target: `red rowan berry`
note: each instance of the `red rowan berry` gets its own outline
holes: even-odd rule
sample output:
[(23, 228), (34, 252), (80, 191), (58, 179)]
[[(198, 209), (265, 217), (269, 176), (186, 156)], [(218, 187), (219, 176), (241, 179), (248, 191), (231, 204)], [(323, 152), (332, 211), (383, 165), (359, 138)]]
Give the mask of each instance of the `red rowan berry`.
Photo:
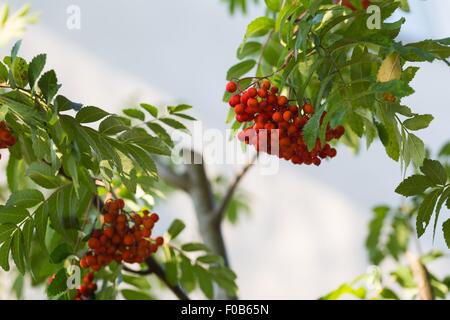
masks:
[(89, 248), (94, 249), (98, 248), (100, 245), (100, 241), (96, 238), (91, 238), (88, 240), (88, 244)]
[(123, 243), (126, 245), (131, 246), (135, 241), (134, 237), (131, 235), (126, 235), (123, 240)]
[(285, 111), (283, 114), (283, 118), (285, 121), (289, 121), (292, 117), (292, 112), (290, 111)]
[(163, 245), (164, 241), (163, 237), (157, 237), (156, 240), (156, 244), (159, 246)]
[(227, 83), (226, 87), (226, 91), (230, 92), (231, 93), (235, 92), (237, 89), (237, 84), (234, 82), (231, 81)]
[(303, 106), (303, 109), (305, 113), (310, 114), (314, 113), (314, 108), (311, 104), (307, 103)]
[(234, 108), (236, 114), (238, 115), (244, 113), (245, 108), (243, 104), (239, 104), (235, 106), (235, 110)]
[(279, 106), (281, 107), (284, 106), (288, 103), (288, 99), (284, 96), (279, 96), (277, 100), (278, 107)]
[(278, 122), (279, 122), (283, 121), (283, 117), (281, 113), (279, 112), (275, 112), (272, 116), (273, 121)]
[(104, 222), (107, 223), (112, 223), (114, 219), (113, 215), (109, 213), (108, 213), (104, 215), (103, 218)]
[(265, 79), (263, 80), (262, 80), (261, 84), (261, 88), (267, 90), (269, 90), (271, 85), (270, 81), (266, 79)]
[(154, 223), (158, 222), (159, 218), (159, 217), (156, 213), (152, 213), (150, 217), (151, 221), (155, 222)]
[(258, 90), (258, 96), (262, 98), (266, 98), (268, 95), (268, 93), (266, 89), (261, 88), (259, 89)]
[(239, 95), (235, 95), (231, 97), (229, 101), (229, 105), (232, 107), (234, 107), (238, 104), (240, 103), (240, 97)]

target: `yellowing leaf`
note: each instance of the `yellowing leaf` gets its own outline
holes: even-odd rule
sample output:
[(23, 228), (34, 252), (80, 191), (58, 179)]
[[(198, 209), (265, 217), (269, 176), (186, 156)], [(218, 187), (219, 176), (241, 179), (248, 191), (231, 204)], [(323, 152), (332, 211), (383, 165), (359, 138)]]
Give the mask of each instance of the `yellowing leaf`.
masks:
[(402, 71), (400, 61), (400, 57), (397, 53), (393, 53), (389, 55), (388, 55), (381, 65), (377, 75), (377, 81), (380, 82), (387, 82), (393, 80), (399, 80), (401, 77), (401, 73)]

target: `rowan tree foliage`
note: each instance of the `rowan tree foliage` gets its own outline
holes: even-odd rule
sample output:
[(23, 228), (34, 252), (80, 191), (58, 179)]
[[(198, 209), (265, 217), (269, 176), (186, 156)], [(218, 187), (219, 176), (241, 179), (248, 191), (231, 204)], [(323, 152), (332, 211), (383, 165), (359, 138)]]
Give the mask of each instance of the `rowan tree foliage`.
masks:
[[(25, 275), (37, 286), (45, 286), (49, 299), (152, 299), (157, 294), (146, 276), (156, 276), (178, 299), (187, 299), (197, 287), (209, 299), (238, 298), (237, 277), (231, 268), (221, 230), (224, 220), (236, 222), (239, 213), (249, 210), (237, 186), (251, 166), (246, 166), (225, 184), (221, 177), (213, 178), (207, 174), (203, 162), (176, 166), (169, 159), (175, 144), (170, 135), (175, 131), (189, 132), (185, 123), (195, 120), (187, 113), (192, 107), (185, 104), (160, 108), (145, 102), (114, 115), (105, 109), (74, 101), (60, 94), (61, 85), (55, 71), (46, 69), (46, 54), (39, 54), (29, 61), (20, 56), (20, 40), (0, 63), (0, 146), (9, 156), (6, 172), (9, 193), (0, 209), (0, 265), (6, 272), (13, 268), (20, 273), (14, 285), (19, 296)], [(409, 244), (414, 237), (421, 236), (430, 224), (434, 212), (433, 233), (439, 223), (439, 215), (445, 208), (450, 209), (449, 167), (443, 160), (450, 152), (447, 144), (440, 153), (440, 161), (427, 159), (425, 144), (415, 132), (427, 128), (433, 119), (431, 114), (418, 114), (401, 101), (415, 92), (410, 83), (419, 69), (414, 63), (439, 60), (449, 65), (450, 39), (427, 40), (405, 44), (397, 39), (406, 18), (393, 21), (389, 18), (398, 10), (408, 10), (407, 1), (265, 0), (266, 14), (250, 22), (237, 52), (238, 62), (229, 69), (226, 78), (229, 82), (224, 98), (230, 105), (228, 120), (234, 133), (255, 129), (257, 140), (260, 129), (269, 128), (279, 133), (281, 157), (296, 163), (327, 165), (322, 159), (338, 157), (339, 141), (358, 152), (363, 140), (368, 148), (378, 138), (384, 146), (388, 157), (398, 162), (404, 173), (409, 168), (417, 172), (400, 183), (395, 192), (414, 199), (398, 209), (382, 206), (375, 208), (366, 245), (371, 263), (378, 265), (387, 258), (410, 257), (410, 266), (393, 272), (396, 282), (403, 288), (414, 288), (416, 296), (423, 298), (445, 297), (448, 290), (448, 280), (439, 280), (428, 272), (425, 264), (440, 254), (433, 253), (417, 258), (408, 253)], [(153, 228), (162, 212), (154, 213), (152, 209), (168, 186), (188, 193), (193, 201), (203, 242), (182, 243), (177, 238), (186, 225), (176, 218), (164, 234), (153, 234)], [(358, 279), (323, 297), (334, 300), (347, 292), (361, 298), (371, 297), (365, 288), (358, 287)], [(377, 290), (374, 298), (402, 298), (379, 277), (374, 280)], [(4, 28), (10, 20), (7, 7), (3, 7), (0, 34), (9, 39)], [(447, 219), (441, 228), (450, 247), (450, 225)], [(246, 8), (247, 2), (231, 0), (229, 9)], [(28, 13), (26, 9), (13, 16), (25, 19)], [(191, 156), (202, 156), (191, 150)]]

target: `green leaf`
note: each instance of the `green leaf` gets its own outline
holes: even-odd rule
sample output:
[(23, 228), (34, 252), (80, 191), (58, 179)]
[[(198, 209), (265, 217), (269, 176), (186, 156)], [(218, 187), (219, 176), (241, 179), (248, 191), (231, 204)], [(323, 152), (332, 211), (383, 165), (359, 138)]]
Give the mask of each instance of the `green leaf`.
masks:
[(9, 238), (1, 245), (0, 250), (0, 267), (6, 272), (10, 270), (9, 260), (9, 256), (11, 245), (12, 240), (13, 239)]
[(183, 256), (181, 256), (180, 268), (181, 272), (180, 281), (182, 287), (188, 292), (190, 292), (194, 290), (196, 286), (196, 279), (193, 267), (190, 261), (187, 257)]
[(396, 188), (395, 192), (402, 195), (407, 197), (410, 196), (418, 195), (424, 192), (425, 190), (433, 185), (432, 181), (427, 177), (423, 175), (412, 175), (400, 183), (398, 187)]
[(50, 256), (51, 261), (53, 264), (57, 264), (63, 261), (70, 255), (72, 254), (72, 251), (69, 245), (68, 245), (64, 243), (59, 245), (51, 252)]
[(49, 207), (48, 202), (44, 202), (42, 205), (37, 208), (34, 214), (34, 223), (36, 228), (37, 238), (38, 238), (41, 245), (46, 250), (45, 241), (48, 222), (48, 209)]
[(320, 119), (323, 112), (324, 108), (325, 105), (321, 105), (318, 111), (313, 115), (305, 126), (304, 129), (304, 138), (309, 151), (313, 149), (316, 143), (319, 134), (320, 124)]
[(421, 237), (425, 231), (429, 223), (438, 199), (439, 195), (441, 194), (441, 190), (433, 190), (430, 194), (426, 195), (423, 201), (420, 205), (416, 222), (416, 225), (418, 237)]
[(251, 56), (255, 54), (260, 51), (262, 47), (261, 43), (252, 41), (243, 43), (238, 49), (237, 52), (237, 57), (240, 61), (246, 57)]
[(59, 96), (56, 96), (54, 103), (59, 113), (60, 112), (70, 110), (80, 111), (83, 105), (81, 103), (77, 103), (72, 101), (65, 97), (61, 95), (57, 95)]
[(21, 274), (25, 274), (25, 255), (24, 257), (25, 251), (23, 239), (23, 235), (22, 232), (18, 229), (17, 229), (13, 236), (11, 249), (13, 260), (18, 270)]
[(383, 229), (385, 219), (387, 215), (390, 210), (390, 208), (386, 206), (380, 206), (373, 209), (374, 216), (370, 222), (369, 227), (369, 233), (366, 240), (366, 247), (368, 251), (370, 260), (373, 264), (377, 265), (381, 262), (384, 257), (384, 254), (380, 248), (379, 243), (382, 229)]
[(54, 279), (51, 281), (50, 285), (48, 285), (47, 289), (47, 293), (48, 297), (53, 297), (58, 295), (66, 291), (67, 289), (67, 274), (65, 269), (61, 268), (55, 275)]
[(153, 298), (148, 294), (144, 292), (134, 290), (130, 289), (123, 289), (122, 288), (121, 293), (127, 301), (128, 300), (153, 300)]
[(441, 209), (444, 204), (446, 200), (449, 201), (450, 201), (450, 187), (448, 187), (442, 192), (436, 206), (435, 212), (436, 212), (434, 224), (433, 229), (433, 240), (434, 242), (435, 234), (435, 233), (439, 217)]
[(35, 206), (44, 201), (44, 197), (40, 191), (33, 189), (26, 189), (22, 190), (16, 191), (12, 193), (7, 201), (6, 206), (9, 207), (17, 207), (30, 208)]
[(76, 120), (80, 123), (90, 123), (98, 121), (104, 118), (109, 115), (109, 113), (97, 107), (91, 106), (86, 106), (81, 109), (76, 115)]
[(192, 106), (185, 104), (179, 104), (181, 105), (173, 106), (168, 106), (168, 108), (167, 108), (170, 114), (179, 113), (188, 110), (192, 109)]
[(268, 8), (275, 12), (278, 12), (281, 8), (282, 1), (280, 0), (265, 0), (265, 2)]
[(442, 227), (443, 229), (444, 238), (448, 248), (450, 248), (450, 219), (448, 219), (448, 220), (444, 222)]
[(173, 260), (169, 261), (164, 264), (165, 266), (165, 272), (167, 280), (172, 286), (176, 285), (178, 281), (178, 271), (177, 262), (174, 258)]
[(59, 89), (59, 84), (58, 86), (56, 74), (54, 70), (50, 70), (42, 75), (42, 76), (38, 82), (38, 85), (47, 103), (51, 103), (52, 100), (56, 95)]
[(127, 275), (123, 275), (123, 280), (124, 282), (133, 286), (139, 289), (144, 290), (148, 290), (151, 288), (150, 284), (146, 278), (142, 277), (138, 277)]
[(152, 105), (144, 103), (141, 103), (140, 106), (148, 112), (154, 117), (157, 118), (158, 116), (159, 111), (158, 108)]
[(12, 74), (14, 78), (15, 84), (17, 87), (24, 88), (28, 83), (28, 63), (23, 58), (17, 57), (18, 58), (14, 59), (11, 67)]
[(56, 176), (56, 171), (48, 165), (44, 163), (38, 162), (34, 162), (30, 164), (26, 172), (26, 175), (37, 184), (42, 187), (48, 189), (53, 189), (58, 187), (61, 183), (60, 178)]
[(26, 262), (28, 262), (32, 243), (33, 237), (34, 226), (33, 221), (32, 219), (28, 219), (24, 224), (22, 228), (23, 235), (24, 249), (24, 254)]
[(199, 284), (200, 288), (205, 295), (208, 299), (213, 299), (214, 297), (214, 289), (213, 284), (212, 277), (208, 272), (207, 270), (197, 265), (194, 267), (194, 271), (197, 277)]
[(208, 255), (201, 256), (197, 258), (197, 262), (199, 262), (207, 264), (222, 264), (223, 262), (223, 258), (220, 256), (212, 254), (206, 254)]
[(425, 159), (423, 165), (420, 169), (422, 173), (426, 176), (436, 185), (445, 185), (447, 181), (447, 174), (445, 169), (442, 164), (438, 161), (435, 160)]
[(17, 226), (13, 224), (3, 224), (1, 225), (0, 226), (0, 243), (3, 243), (5, 240), (10, 239), (10, 238), (12, 234), (17, 228)]
[(270, 30), (274, 28), (275, 24), (273, 19), (264, 16), (254, 19), (247, 27), (247, 29), (245, 35), (246, 38), (251, 37), (258, 37), (266, 35)]
[(28, 78), (30, 85), (31, 88), (33, 88), (35, 84), (42, 72), (44, 68), (46, 61), (46, 55), (44, 54), (40, 54), (33, 58), (31, 62), (30, 63), (28, 73)]
[(27, 180), (28, 179), (24, 179), (25, 173), (25, 161), (22, 159), (18, 159), (13, 156), (10, 156), (8, 162), (7, 169), (7, 180), (9, 189), (13, 192), (22, 189), (26, 188)]
[(6, 83), (8, 80), (8, 70), (5, 65), (1, 62), (0, 63), (0, 83)]
[(99, 132), (100, 132), (105, 135), (114, 135), (124, 131), (128, 129), (128, 125), (127, 121), (123, 118), (118, 116), (109, 116), (109, 117), (105, 119), (100, 123), (99, 128)]
[(228, 80), (238, 79), (253, 69), (256, 64), (256, 60), (245, 60), (241, 62), (234, 65), (228, 70), (226, 78)]
[(181, 249), (184, 251), (190, 252), (195, 251), (209, 251), (209, 249), (205, 244), (201, 243), (187, 243), (183, 245), (182, 245)]
[(426, 155), (425, 146), (422, 140), (413, 134), (409, 133), (411, 134), (408, 134), (407, 143), (407, 147), (411, 156), (411, 159), (415, 167), (420, 167), (422, 164), (424, 160)]
[(17, 208), (13, 207), (7, 207), (3, 206), (1, 207), (0, 208), (0, 223), (3, 224), (7, 223), (8, 224), (17, 224), (23, 221), (29, 215), (28, 211), (24, 208), (20, 207)]
[(161, 121), (165, 124), (175, 129), (176, 129), (184, 131), (189, 132), (189, 130), (180, 122), (174, 119), (166, 117), (162, 118), (159, 120)]
[(434, 118), (433, 116), (429, 114), (424, 114), (426, 115), (416, 115), (412, 118), (405, 120), (403, 123), (407, 129), (412, 130), (420, 130), (428, 127), (431, 122)]
[(170, 237), (170, 240), (174, 239), (183, 231), (185, 227), (185, 223), (182, 221), (178, 219), (175, 219), (170, 226), (167, 232)]
[(137, 120), (145, 121), (145, 114), (141, 111), (136, 109), (130, 108), (128, 109), (124, 109), (123, 112), (126, 115), (132, 118), (139, 119)]
[(404, 82), (400, 80), (391, 80), (391, 81), (379, 83), (381, 82), (379, 82), (373, 85), (372, 89), (374, 92), (383, 93), (387, 92), (392, 94), (396, 96), (397, 97), (402, 98), (411, 95), (415, 92), (409, 85)]
[(168, 146), (173, 147), (173, 142), (170, 136), (164, 128), (160, 125), (156, 123), (151, 122), (147, 122), (146, 124), (150, 130), (151, 129), (161, 140), (163, 140)]
[(439, 152), (439, 157), (450, 156), (450, 142), (449, 142), (443, 146)]

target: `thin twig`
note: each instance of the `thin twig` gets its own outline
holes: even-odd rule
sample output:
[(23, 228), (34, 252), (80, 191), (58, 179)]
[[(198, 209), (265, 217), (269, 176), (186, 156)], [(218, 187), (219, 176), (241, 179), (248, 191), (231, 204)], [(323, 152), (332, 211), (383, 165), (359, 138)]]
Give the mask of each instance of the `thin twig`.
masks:
[(225, 216), (226, 210), (233, 197), (238, 186), (242, 179), (250, 169), (252, 167), (258, 156), (258, 154), (256, 154), (241, 170), (235, 177), (231, 184), (229, 186), (221, 203), (216, 210), (215, 214), (216, 218), (219, 223), (223, 220), (224, 216)]

